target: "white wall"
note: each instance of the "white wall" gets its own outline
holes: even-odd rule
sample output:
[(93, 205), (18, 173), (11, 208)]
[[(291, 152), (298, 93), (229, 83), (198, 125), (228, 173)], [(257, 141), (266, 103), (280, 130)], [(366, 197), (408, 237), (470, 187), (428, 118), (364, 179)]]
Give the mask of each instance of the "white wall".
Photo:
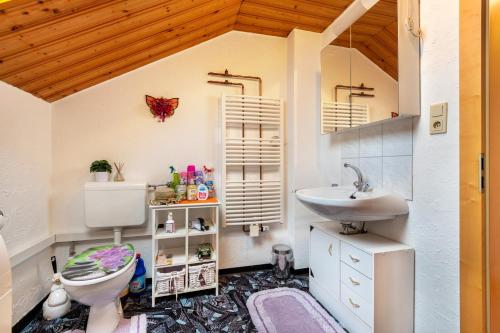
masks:
[(328, 158), (328, 153), (335, 154), (336, 148), (330, 140), (330, 136), (320, 136), (320, 116), (319, 112), (320, 92), (320, 55), (322, 39), (320, 34), (294, 29), (288, 37), (288, 69), (287, 124), (287, 161), (288, 165), (287, 178), (288, 195), (287, 218), (289, 225), (289, 236), (292, 243), (295, 256), (295, 268), (308, 268), (309, 236), (309, 223), (318, 221), (318, 217), (296, 199), (295, 190), (306, 187), (323, 186), (335, 181), (338, 167), (332, 159)]
[[(441, 1), (421, 0), (421, 23), (424, 33), (421, 64), (421, 117), (413, 119), (413, 130), (407, 120), (398, 120), (398, 124), (386, 124), (353, 131), (342, 135), (342, 153), (344, 158), (357, 149), (366, 152), (383, 148), (382, 158), (362, 158), (354, 157), (354, 161), (360, 161), (362, 171), (368, 173), (371, 183), (380, 184), (379, 178), (381, 173), (383, 187), (390, 183), (391, 188), (408, 196), (413, 187), (413, 201), (409, 201), (410, 211), (409, 216), (388, 222), (369, 223), (369, 231), (415, 246), (416, 258), (415, 332), (459, 332), (459, 124), (458, 7), (458, 1), (446, 0)], [(431, 104), (445, 101), (449, 103), (448, 133), (444, 135), (429, 135), (429, 108)], [(386, 157), (386, 143), (400, 151), (397, 156)], [(342, 173), (342, 183), (352, 183), (352, 174), (346, 171)], [(386, 140), (386, 129), (400, 127), (390, 140)], [(363, 133), (373, 131), (368, 140), (363, 140)], [(409, 165), (411, 155), (409, 150), (413, 145), (413, 165)], [(413, 168), (413, 181), (411, 185), (404, 180), (411, 180), (410, 173)], [(388, 158), (394, 161), (390, 166), (385, 165)], [(407, 141), (412, 137), (413, 143)]]
[[(5, 215), (5, 225), (0, 234), (5, 240), (9, 254), (13, 255), (29, 247), (49, 235), (49, 208), (51, 161), (51, 111), (50, 104), (6, 83), (0, 82), (0, 207)], [(14, 324), (47, 294), (52, 271), (50, 264), (51, 249), (47, 249), (36, 257), (16, 267), (13, 271), (13, 318)]]
[[(125, 178), (129, 180), (142, 180), (152, 183), (164, 183), (168, 178), (170, 164), (183, 169), (189, 162), (198, 165), (216, 165), (219, 146), (217, 139), (218, 131), (219, 98), (222, 92), (239, 94), (238, 88), (229, 88), (206, 84), (207, 79), (217, 79), (206, 75), (210, 71), (222, 72), (227, 68), (232, 73), (261, 76), (263, 80), (263, 95), (271, 97), (286, 98), (286, 39), (233, 31), (204, 43), (53, 103), (53, 150), (54, 198), (52, 206), (53, 228), (56, 233), (86, 232), (83, 213), (83, 184), (90, 179), (88, 167), (94, 159), (105, 159), (125, 162)], [(255, 239), (249, 237), (237, 227), (223, 229), (221, 236), (221, 268), (269, 263), (271, 244), (288, 241), (285, 225), (271, 225), (271, 231)], [(168, 97), (180, 97), (180, 104), (174, 116), (161, 123), (152, 118), (144, 101), (144, 94)], [(250, 82), (246, 86), (248, 94), (258, 94), (257, 84)], [(143, 253), (149, 263), (149, 250)]]
[[(376, 96), (372, 98), (365, 98), (353, 97), (353, 103), (369, 105), (369, 117), (370, 121), (376, 121), (386, 119), (391, 117), (391, 112), (398, 112), (398, 82), (390, 76), (363, 54), (356, 49), (352, 49), (331, 45), (329, 45), (321, 51), (321, 97), (322, 101), (334, 102), (335, 98), (335, 91), (334, 87), (337, 85), (353, 85), (357, 86), (363, 84), (367, 87), (375, 88), (374, 92), (365, 92)], [(349, 91), (345, 90), (338, 90), (338, 102), (349, 102)]]

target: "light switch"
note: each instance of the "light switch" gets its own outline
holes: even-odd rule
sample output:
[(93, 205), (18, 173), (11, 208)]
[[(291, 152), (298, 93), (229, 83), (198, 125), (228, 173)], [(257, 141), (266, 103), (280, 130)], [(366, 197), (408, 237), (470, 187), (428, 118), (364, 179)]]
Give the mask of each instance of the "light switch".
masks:
[(430, 134), (442, 134), (447, 132), (447, 123), (448, 103), (441, 103), (437, 104), (431, 105), (430, 110), (430, 123), (429, 121), (430, 127)]

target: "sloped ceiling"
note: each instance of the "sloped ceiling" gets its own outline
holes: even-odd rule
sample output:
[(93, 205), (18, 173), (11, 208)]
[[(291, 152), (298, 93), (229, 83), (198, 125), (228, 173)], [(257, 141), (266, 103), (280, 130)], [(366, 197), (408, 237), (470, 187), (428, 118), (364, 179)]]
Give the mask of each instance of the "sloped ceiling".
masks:
[(237, 30), (284, 37), (294, 28), (317, 32), (321, 32), (351, 4), (351, 0), (119, 0), (13, 0), (0, 4), (0, 79), (48, 101), (54, 101), (210, 39), (232, 30)]
[[(381, 0), (351, 26), (352, 35), (351, 46), (362, 53), (394, 79), (398, 81), (398, 37), (397, 14), (397, 0)], [(350, 43), (350, 33), (348, 29), (331, 44), (340, 46), (349, 47)]]

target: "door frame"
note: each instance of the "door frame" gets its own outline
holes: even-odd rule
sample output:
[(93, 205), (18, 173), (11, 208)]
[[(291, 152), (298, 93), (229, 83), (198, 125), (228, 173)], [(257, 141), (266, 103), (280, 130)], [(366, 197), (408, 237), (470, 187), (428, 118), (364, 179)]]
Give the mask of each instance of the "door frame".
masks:
[(485, 139), (486, 135), (485, 116), (486, 105), (485, 74), (485, 51), (486, 4), (488, 0), (460, 0), (459, 26), (460, 90), (460, 322), (461, 332), (486, 332), (488, 324), (487, 315), (487, 269), (486, 248), (487, 244), (486, 229), (486, 196), (484, 191), (480, 191), (480, 155), (486, 151)]

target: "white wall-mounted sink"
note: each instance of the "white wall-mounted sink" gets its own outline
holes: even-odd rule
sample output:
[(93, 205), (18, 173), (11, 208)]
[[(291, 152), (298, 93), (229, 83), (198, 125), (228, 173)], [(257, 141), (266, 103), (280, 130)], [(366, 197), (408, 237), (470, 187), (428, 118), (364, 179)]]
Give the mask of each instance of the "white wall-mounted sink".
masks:
[(406, 200), (400, 195), (396, 193), (384, 190), (374, 189), (367, 192), (357, 192), (354, 187), (320, 187), (316, 188), (307, 188), (296, 191), (297, 198), (307, 207), (319, 215), (330, 220), (346, 221), (353, 222), (358, 221), (362, 222), (392, 219), (399, 215), (403, 215), (408, 214), (409, 210)]

